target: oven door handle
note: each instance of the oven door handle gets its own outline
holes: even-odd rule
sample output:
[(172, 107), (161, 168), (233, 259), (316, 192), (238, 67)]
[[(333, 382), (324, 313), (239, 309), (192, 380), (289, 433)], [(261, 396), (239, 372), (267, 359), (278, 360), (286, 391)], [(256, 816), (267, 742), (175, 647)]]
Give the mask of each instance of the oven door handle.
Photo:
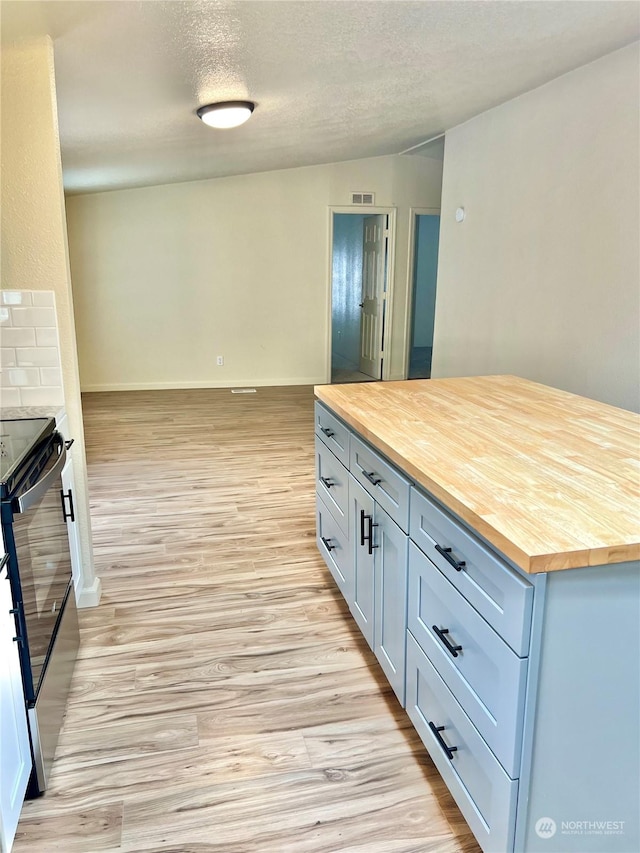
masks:
[(54, 440), (58, 450), (58, 458), (52, 468), (30, 488), (17, 498), (18, 512), (22, 513), (30, 509), (44, 495), (51, 485), (59, 476), (67, 460), (66, 449), (62, 437), (58, 436)]

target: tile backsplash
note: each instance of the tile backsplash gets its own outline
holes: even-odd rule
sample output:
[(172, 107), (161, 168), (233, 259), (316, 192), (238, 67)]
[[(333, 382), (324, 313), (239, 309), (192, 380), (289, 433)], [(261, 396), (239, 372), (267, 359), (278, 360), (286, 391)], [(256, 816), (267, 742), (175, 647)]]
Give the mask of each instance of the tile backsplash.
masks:
[(54, 291), (0, 291), (0, 403), (3, 407), (34, 406), (62, 406), (64, 402)]

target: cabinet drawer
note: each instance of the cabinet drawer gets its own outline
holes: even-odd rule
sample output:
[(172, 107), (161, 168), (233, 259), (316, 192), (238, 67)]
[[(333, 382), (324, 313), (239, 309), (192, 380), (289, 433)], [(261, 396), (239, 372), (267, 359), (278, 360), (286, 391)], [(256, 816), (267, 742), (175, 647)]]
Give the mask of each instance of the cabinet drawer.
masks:
[(348, 494), (348, 472), (318, 437), (316, 435), (315, 444), (316, 466), (316, 489), (326, 505), (332, 512), (336, 520), (344, 532), (348, 535), (348, 507), (349, 503)]
[(411, 542), (409, 560), (408, 628), (457, 700), (511, 777), (518, 778), (519, 770), (527, 665), (527, 659), (520, 659), (477, 612), (468, 603), (436, 567)]
[[(510, 779), (468, 718), (413, 637), (408, 632), (407, 643), (407, 682), (406, 709), (416, 729), (461, 811), (484, 851), (504, 852), (513, 849), (513, 843), (518, 782)], [(454, 749), (448, 757), (445, 746)], [(440, 731), (434, 732), (429, 723)]]
[(349, 465), (350, 429), (327, 409), (318, 402), (315, 402), (315, 433), (331, 450), (347, 469)]
[(316, 539), (318, 548), (344, 597), (350, 601), (352, 582), (352, 566), (348, 538), (347, 534), (342, 530), (320, 496), (316, 495)]
[(409, 505), (410, 481), (371, 448), (354, 435), (352, 435), (350, 445), (350, 470), (354, 476), (385, 510), (402, 530), (407, 532), (409, 528)]
[[(433, 501), (414, 487), (411, 491), (410, 537), (483, 617), (489, 622), (519, 656), (526, 657), (528, 653), (533, 595), (533, 587)], [(453, 563), (465, 563), (459, 571)]]

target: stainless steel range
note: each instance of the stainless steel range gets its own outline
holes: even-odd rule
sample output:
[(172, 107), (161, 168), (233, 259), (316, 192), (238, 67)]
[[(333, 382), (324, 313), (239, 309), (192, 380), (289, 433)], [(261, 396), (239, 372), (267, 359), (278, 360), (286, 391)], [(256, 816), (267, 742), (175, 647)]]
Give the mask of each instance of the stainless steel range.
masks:
[(2, 529), (7, 553), (16, 631), (15, 640), (19, 646), (22, 676), (29, 723), (33, 763), (27, 797), (37, 796), (45, 790), (66, 707), (67, 697), (79, 645), (79, 635), (66, 519), (73, 520), (73, 494), (63, 489), (61, 473), (65, 463), (67, 447), (52, 418), (0, 420), (0, 488)]

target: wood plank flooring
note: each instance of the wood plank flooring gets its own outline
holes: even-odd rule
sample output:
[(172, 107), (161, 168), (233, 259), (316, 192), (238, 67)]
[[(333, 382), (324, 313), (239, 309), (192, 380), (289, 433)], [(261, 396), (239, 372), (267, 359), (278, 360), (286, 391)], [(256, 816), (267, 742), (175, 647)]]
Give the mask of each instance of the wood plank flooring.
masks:
[(83, 397), (96, 565), (104, 589), (100, 607), (80, 612), (82, 646), (48, 793), (24, 806), (13, 853), (120, 851), (124, 853), (474, 853), (480, 850), (360, 635), (314, 544), (313, 389), (286, 387), (235, 396), (226, 390), (102, 393)]

